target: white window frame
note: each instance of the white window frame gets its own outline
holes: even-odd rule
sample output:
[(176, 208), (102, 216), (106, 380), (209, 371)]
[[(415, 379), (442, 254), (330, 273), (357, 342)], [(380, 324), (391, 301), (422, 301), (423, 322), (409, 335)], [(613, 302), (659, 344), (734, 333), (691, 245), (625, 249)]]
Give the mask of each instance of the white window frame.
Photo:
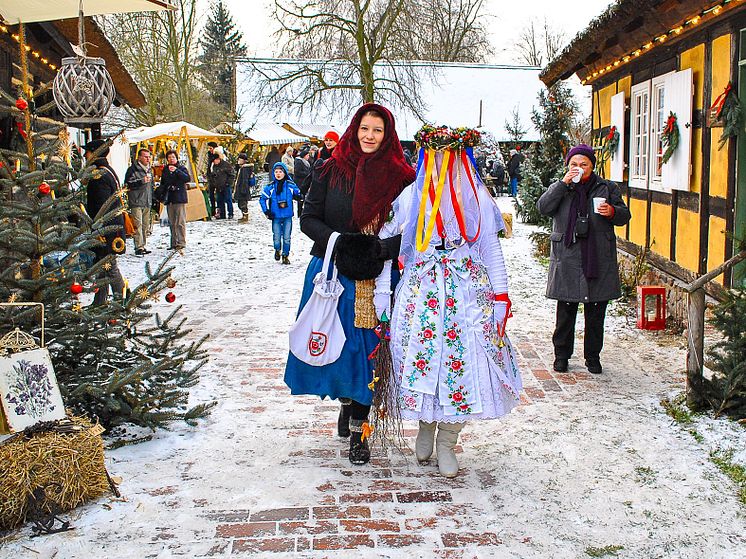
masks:
[[(665, 192), (670, 192), (671, 189), (665, 187), (663, 182), (662, 157), (663, 148), (661, 138), (662, 133), (667, 121), (667, 115), (665, 111), (665, 88), (667, 77), (675, 73), (673, 71), (657, 77), (651, 80), (650, 97), (650, 114), (649, 121), (650, 125), (649, 138), (649, 157), (648, 186), (650, 190)], [(659, 102), (663, 96), (663, 102)]]
[(629, 159), (629, 187), (648, 189), (649, 157), (649, 149), (650, 145), (649, 138), (650, 127), (649, 123), (651, 96), (651, 81), (647, 80), (631, 87), (630, 100), (630, 136)]

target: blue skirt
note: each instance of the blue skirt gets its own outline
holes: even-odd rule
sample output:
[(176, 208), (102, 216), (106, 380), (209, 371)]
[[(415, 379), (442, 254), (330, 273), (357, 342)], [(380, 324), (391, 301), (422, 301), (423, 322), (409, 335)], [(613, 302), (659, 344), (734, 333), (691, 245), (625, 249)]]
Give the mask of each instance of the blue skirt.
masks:
[[(365, 405), (371, 405), (373, 393), (367, 386), (372, 381), (374, 361), (367, 358), (380, 341), (373, 329), (358, 328), (354, 326), (355, 282), (340, 274), (338, 278), (344, 288), (338, 303), (338, 311), (346, 339), (341, 355), (334, 363), (322, 366), (312, 366), (297, 359), (293, 354), (289, 352), (284, 379), (293, 395), (316, 395), (333, 399), (348, 398)], [(302, 310), (308, 301), (313, 290), (313, 279), (322, 267), (323, 259), (314, 256), (308, 265), (298, 314)], [(399, 275), (395, 265), (393, 274)]]

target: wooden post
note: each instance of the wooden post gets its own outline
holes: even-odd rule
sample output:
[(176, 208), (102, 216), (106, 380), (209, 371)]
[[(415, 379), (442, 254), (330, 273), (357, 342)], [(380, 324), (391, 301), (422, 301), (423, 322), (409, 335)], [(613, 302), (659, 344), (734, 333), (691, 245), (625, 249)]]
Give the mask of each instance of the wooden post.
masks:
[(687, 404), (693, 411), (701, 408), (702, 398), (704, 347), (705, 292), (703, 288), (699, 288), (688, 294), (688, 338), (686, 394)]

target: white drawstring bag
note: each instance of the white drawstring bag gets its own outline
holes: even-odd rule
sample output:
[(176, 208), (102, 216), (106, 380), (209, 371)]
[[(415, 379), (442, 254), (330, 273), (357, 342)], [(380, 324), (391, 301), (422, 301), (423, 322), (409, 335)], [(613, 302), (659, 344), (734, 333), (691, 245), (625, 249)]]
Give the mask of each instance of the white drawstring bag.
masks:
[[(328, 241), (321, 272), (317, 273), (313, 281), (314, 289), (307, 303), (298, 316), (289, 333), (291, 353), (303, 362), (315, 366), (322, 366), (335, 362), (341, 354), (346, 338), (337, 310), (338, 301), (344, 288), (337, 278), (337, 268), (332, 262), (332, 255), (339, 233), (333, 232)], [(331, 280), (328, 276), (330, 264), (333, 269)]]

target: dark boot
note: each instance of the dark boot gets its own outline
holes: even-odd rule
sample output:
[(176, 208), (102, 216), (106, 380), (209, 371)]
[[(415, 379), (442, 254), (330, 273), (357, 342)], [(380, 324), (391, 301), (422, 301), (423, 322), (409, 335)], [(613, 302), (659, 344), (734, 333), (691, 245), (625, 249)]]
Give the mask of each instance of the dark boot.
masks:
[(350, 419), (350, 432), (351, 430), (349, 457), (350, 462), (355, 465), (363, 465), (368, 463), (370, 459), (370, 451), (367, 438), (362, 440), (364, 420)]
[(282, 258), (282, 264), (290, 264), (289, 258), (287, 255), (283, 255)]
[(346, 438), (350, 436), (350, 429), (349, 425), (350, 419), (350, 408), (349, 404), (342, 404), (339, 414), (337, 427), (338, 429), (338, 437)]
[(279, 261), (281, 257), (280, 251), (279, 250), (275, 250), (274, 253), (274, 259), (277, 261)]

